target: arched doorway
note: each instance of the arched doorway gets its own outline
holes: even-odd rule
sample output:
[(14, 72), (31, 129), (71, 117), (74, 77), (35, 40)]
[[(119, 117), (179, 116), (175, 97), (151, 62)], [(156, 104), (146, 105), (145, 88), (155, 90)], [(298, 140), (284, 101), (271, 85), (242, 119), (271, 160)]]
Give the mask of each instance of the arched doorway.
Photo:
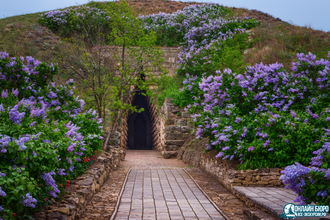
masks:
[(137, 109), (143, 108), (145, 110), (144, 111), (140, 113), (136, 113), (136, 112), (129, 115), (128, 120), (128, 132), (127, 137), (128, 135), (127, 144), (129, 149), (142, 150), (152, 150), (153, 146), (152, 140), (151, 123), (151, 119), (150, 114), (147, 103), (147, 98), (139, 92), (137, 93), (136, 93), (133, 99), (133, 103), (132, 104), (137, 107)]

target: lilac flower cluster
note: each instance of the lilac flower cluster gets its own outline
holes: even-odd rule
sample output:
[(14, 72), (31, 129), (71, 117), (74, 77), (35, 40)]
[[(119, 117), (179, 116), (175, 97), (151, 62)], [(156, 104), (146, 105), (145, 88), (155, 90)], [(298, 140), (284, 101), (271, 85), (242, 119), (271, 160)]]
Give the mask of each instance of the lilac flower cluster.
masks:
[(37, 202), (38, 201), (29, 194), (31, 193), (28, 193), (24, 196), (23, 197), (21, 204), (22, 202), (24, 206), (29, 207), (35, 208), (35, 204), (33, 204)]
[(193, 5), (185, 7), (183, 10), (180, 10), (171, 14), (162, 13), (144, 16), (138, 16), (144, 23), (144, 28), (148, 30), (153, 29), (164, 27), (174, 27), (178, 29), (178, 31), (186, 33), (190, 28), (197, 26), (202, 26), (210, 20), (222, 17), (226, 10), (222, 5), (211, 3), (207, 4), (199, 5)]
[(56, 174), (52, 171), (51, 172), (45, 173), (41, 175), (41, 178), (44, 179), (44, 180), (46, 184), (49, 188), (48, 194), (56, 198), (57, 196), (56, 192), (57, 193), (61, 193), (60, 192), (56, 183), (52, 176)]
[(83, 24), (87, 22), (94, 23), (94, 24), (99, 23), (106, 27), (110, 18), (106, 12), (100, 9), (84, 5), (76, 7), (62, 10), (49, 11), (40, 15), (38, 21), (42, 24), (50, 28), (51, 30), (56, 31), (61, 27), (65, 27), (70, 30), (81, 31)]
[(300, 164), (301, 163), (296, 162), (295, 165), (287, 166), (283, 172), (282, 170), (283, 175), (279, 178), (279, 180), (283, 180), (283, 184), (289, 184), (285, 186), (285, 188), (289, 188), (296, 192), (298, 196), (294, 202), (300, 202), (301, 205), (305, 204), (306, 200), (306, 198), (298, 195), (303, 192), (305, 184), (304, 178), (309, 174), (309, 173), (311, 169)]

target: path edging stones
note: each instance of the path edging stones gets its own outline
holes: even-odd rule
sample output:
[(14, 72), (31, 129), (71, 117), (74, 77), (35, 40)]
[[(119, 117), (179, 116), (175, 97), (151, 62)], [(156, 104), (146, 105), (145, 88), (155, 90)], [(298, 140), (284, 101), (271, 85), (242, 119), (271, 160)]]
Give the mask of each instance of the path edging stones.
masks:
[(46, 219), (69, 220), (74, 220), (79, 218), (83, 214), (85, 210), (85, 206), (90, 199), (98, 192), (107, 179), (111, 171), (115, 168), (119, 166), (120, 161), (125, 159), (125, 151), (118, 149), (110, 149), (110, 152), (103, 152), (97, 157), (96, 161), (101, 162), (94, 167), (95, 168), (90, 169), (84, 174), (80, 176), (75, 180), (71, 181), (70, 189), (67, 194), (63, 196), (63, 200), (59, 202), (52, 201), (53, 205), (44, 207), (44, 211), (37, 213), (33, 216), (36, 220)]

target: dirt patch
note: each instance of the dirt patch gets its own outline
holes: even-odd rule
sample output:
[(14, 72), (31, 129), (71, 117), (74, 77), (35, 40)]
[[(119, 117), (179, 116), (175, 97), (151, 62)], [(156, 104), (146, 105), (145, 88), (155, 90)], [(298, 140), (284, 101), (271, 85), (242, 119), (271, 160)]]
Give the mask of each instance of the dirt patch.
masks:
[(97, 219), (100, 220), (108, 220), (112, 215), (121, 189), (127, 173), (129, 169), (121, 167), (109, 173), (108, 180), (104, 184), (101, 189), (87, 204), (85, 208), (85, 213), (78, 219), (85, 220)]
[(160, 151), (151, 150), (153, 151), (145, 150), (125, 150), (126, 156), (125, 155), (125, 160), (121, 162), (120, 166), (122, 167), (129, 168), (140, 168), (147, 169), (167, 167), (185, 167), (189, 166), (182, 161), (175, 158), (171, 159), (164, 159), (162, 156)]
[(224, 187), (215, 179), (201, 170), (197, 168), (185, 168), (189, 173), (196, 181), (199, 185), (213, 201), (230, 219), (235, 220), (247, 220), (249, 219), (243, 212), (244, 209), (250, 208), (244, 203), (236, 197)]

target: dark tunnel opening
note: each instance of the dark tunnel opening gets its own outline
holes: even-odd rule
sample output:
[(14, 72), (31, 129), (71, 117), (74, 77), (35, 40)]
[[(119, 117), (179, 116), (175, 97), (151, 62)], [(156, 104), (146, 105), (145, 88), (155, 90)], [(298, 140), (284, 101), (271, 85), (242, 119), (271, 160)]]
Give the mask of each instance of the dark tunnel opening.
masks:
[(153, 148), (152, 127), (152, 123), (150, 114), (148, 106), (147, 97), (141, 94), (141, 92), (137, 92), (134, 97), (132, 104), (137, 107), (137, 109), (143, 108), (145, 110), (140, 113), (135, 112), (129, 115), (128, 120), (128, 124), (127, 122), (128, 128), (127, 141), (128, 149), (139, 150), (152, 150)]

